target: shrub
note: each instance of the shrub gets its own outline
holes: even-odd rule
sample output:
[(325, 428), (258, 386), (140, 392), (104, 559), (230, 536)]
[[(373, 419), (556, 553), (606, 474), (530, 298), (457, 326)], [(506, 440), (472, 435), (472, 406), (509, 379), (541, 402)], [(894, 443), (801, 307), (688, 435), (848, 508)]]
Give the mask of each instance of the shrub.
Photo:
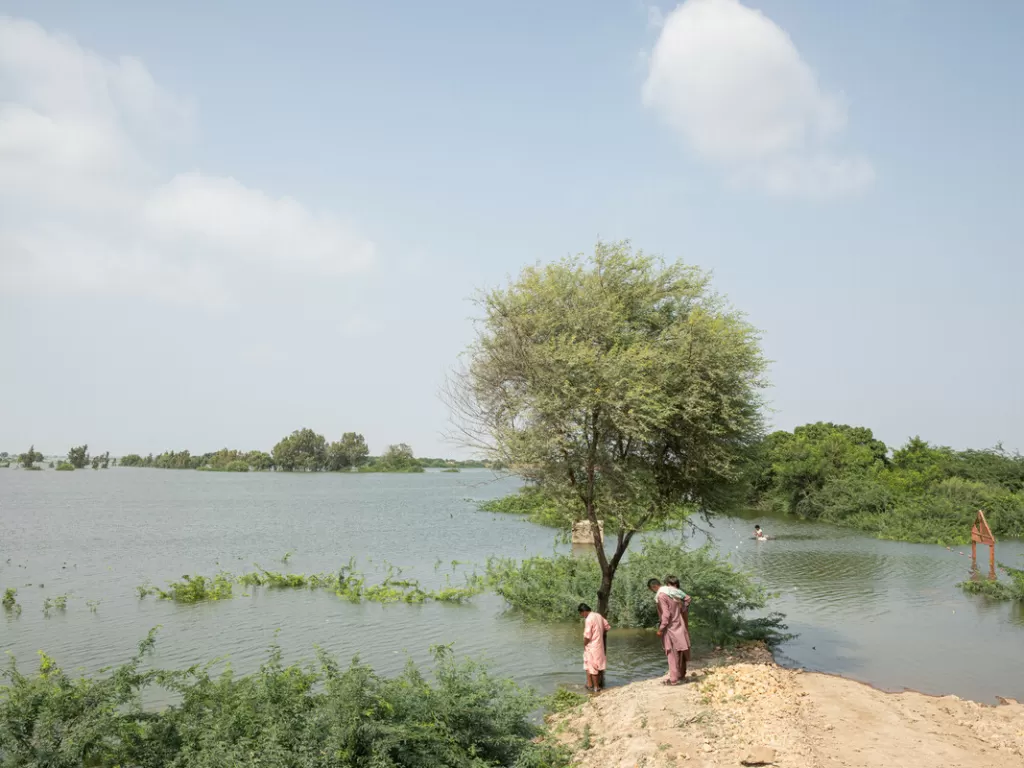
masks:
[[(257, 673), (237, 677), (229, 669), (214, 677), (207, 666), (180, 671), (140, 670), (142, 658), (153, 646), (152, 634), (135, 658), (104, 677), (73, 679), (43, 653), (38, 675), (22, 675), (13, 662), (4, 675), (8, 684), (0, 689), (0, 753), (7, 765), (76, 768), (83, 766), (175, 766), (179, 768), (221, 768), (225, 766), (259, 766), (266, 768), (564, 768), (570, 764), (565, 751), (542, 742), (543, 731), (530, 716), (542, 701), (510, 681), (492, 677), (484, 667), (471, 661), (456, 661), (447, 648), (435, 649), (435, 666), (430, 679), (411, 665), (397, 677), (384, 678), (356, 660), (345, 670), (324, 653), (313, 666), (285, 666), (276, 647)], [(177, 703), (159, 712), (142, 711), (140, 697), (142, 689), (157, 684), (176, 695)]]
[(56, 467), (56, 471), (74, 471), (75, 468), (74, 465), (69, 462), (65, 461), (60, 461)]
[[(761, 640), (774, 645), (786, 638), (781, 614), (774, 613), (761, 617), (750, 617), (747, 613), (765, 608), (769, 595), (749, 577), (706, 548), (690, 551), (659, 539), (650, 539), (619, 567), (611, 595), (608, 620), (616, 627), (654, 627), (658, 621), (654, 597), (647, 587), (648, 578), (677, 575), (684, 591), (691, 595), (690, 626), (694, 638), (716, 646), (748, 640)], [(578, 618), (577, 607), (580, 602), (592, 603), (600, 582), (600, 568), (594, 558), (559, 554), (551, 557), (535, 557), (519, 562), (509, 559), (490, 559), (487, 568), (488, 580), (495, 590), (514, 607), (537, 617), (554, 620), (573, 620)]]

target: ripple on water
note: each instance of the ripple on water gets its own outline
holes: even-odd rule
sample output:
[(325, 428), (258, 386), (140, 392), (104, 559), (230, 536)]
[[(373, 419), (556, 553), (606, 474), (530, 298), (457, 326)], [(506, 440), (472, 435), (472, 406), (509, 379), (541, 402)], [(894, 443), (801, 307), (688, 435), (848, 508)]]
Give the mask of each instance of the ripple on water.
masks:
[[(468, 605), (351, 605), (327, 593), (241, 591), (235, 600), (189, 607), (135, 596), (135, 586), (147, 580), (161, 584), (189, 573), (251, 570), (253, 562), (278, 569), (284, 552), (293, 551), (288, 567), (297, 572), (331, 571), (354, 555), (365, 570), (382, 569), (385, 560), (408, 568), (407, 574), (435, 587), (453, 560), (482, 564), (489, 555), (517, 557), (552, 552), (554, 533), (511, 516), (478, 513), (469, 498), (492, 498), (512, 491), (517, 485), (484, 472), (400, 476), (251, 474), (247, 476), (115, 468), (106, 472), (5, 474), (0, 489), (0, 587), (18, 585), (21, 618), (0, 617), (3, 646), (25, 664), (34, 664), (36, 651), (44, 648), (66, 667), (93, 670), (128, 659), (150, 628), (161, 625), (153, 663), (175, 668), (226, 657), (240, 673), (257, 668), (276, 641), (288, 660), (310, 659), (318, 645), (344, 662), (356, 655), (384, 673), (398, 672), (406, 663), (427, 664), (430, 645), (454, 642), (457, 652), (490, 658), (497, 672), (546, 689), (580, 680), (580, 626), (530, 622), (504, 612), (500, 599), (486, 595)], [(801, 666), (852, 675), (890, 690), (909, 687), (936, 693), (950, 692), (991, 701), (996, 694), (1024, 698), (1024, 666), (1018, 662), (1024, 635), (1024, 609), (965, 596), (954, 585), (967, 576), (968, 558), (942, 548), (880, 541), (827, 525), (775, 518), (719, 518), (712, 529), (717, 548), (781, 596), (777, 602), (798, 637), (781, 649), (780, 658)], [(614, 630), (609, 637), (609, 682), (614, 684), (664, 673), (664, 655), (652, 633)], [(43, 598), (69, 593), (68, 612), (42, 616)], [(1018, 542), (999, 542), (999, 558), (1010, 563), (1024, 553)], [(750, 533), (757, 522), (775, 539), (756, 543)], [(969, 652), (972, 665), (949, 663)], [(101, 601), (95, 614), (86, 607), (87, 600)]]

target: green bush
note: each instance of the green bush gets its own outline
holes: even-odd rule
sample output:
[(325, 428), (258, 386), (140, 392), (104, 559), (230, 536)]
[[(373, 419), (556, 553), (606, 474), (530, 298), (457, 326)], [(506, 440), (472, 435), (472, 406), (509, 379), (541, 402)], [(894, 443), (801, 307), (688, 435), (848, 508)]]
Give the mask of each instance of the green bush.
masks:
[(60, 461), (56, 467), (56, 471), (74, 471), (75, 468), (74, 465), (69, 462), (65, 461)]
[[(765, 609), (769, 595), (750, 578), (706, 548), (690, 551), (659, 539), (650, 539), (621, 565), (614, 579), (607, 620), (615, 627), (654, 627), (657, 623), (657, 609), (653, 595), (647, 587), (648, 579), (676, 575), (684, 591), (691, 595), (690, 626), (694, 641), (714, 645), (725, 645), (747, 640), (762, 640), (775, 645), (787, 637), (781, 614), (774, 613), (761, 617), (750, 617), (749, 612)], [(511, 606), (536, 617), (553, 620), (573, 620), (578, 618), (577, 607), (580, 602), (594, 603), (602, 575), (595, 558), (559, 554), (551, 557), (536, 557), (521, 561), (492, 558), (487, 563), (488, 582)]]
[(243, 460), (234, 460), (225, 465), (225, 471), (230, 472), (249, 472), (249, 466), (247, 462)]
[[(22, 675), (13, 662), (3, 676), (8, 684), (0, 689), (0, 753), (5, 765), (62, 768), (134, 766), (142, 767), (211, 768), (254, 766), (265, 768), (562, 768), (570, 765), (564, 751), (542, 742), (543, 731), (530, 717), (542, 700), (507, 680), (494, 678), (479, 663), (455, 660), (446, 648), (435, 649), (435, 665), (431, 679), (411, 665), (397, 677), (383, 678), (356, 660), (345, 670), (323, 653), (315, 666), (284, 666), (277, 648), (257, 673), (237, 677), (229, 669), (214, 677), (207, 666), (180, 671), (140, 670), (143, 656), (153, 645), (152, 634), (133, 660), (104, 677), (73, 679), (43, 654), (38, 675)], [(159, 712), (143, 712), (140, 701), (141, 690), (157, 685), (177, 695), (178, 703)]]
[(478, 510), (486, 512), (524, 515), (531, 522), (544, 526), (560, 529), (567, 529), (571, 526), (569, 519), (563, 510), (553, 501), (533, 486), (526, 486), (516, 493), (503, 497), (486, 501), (479, 504)]

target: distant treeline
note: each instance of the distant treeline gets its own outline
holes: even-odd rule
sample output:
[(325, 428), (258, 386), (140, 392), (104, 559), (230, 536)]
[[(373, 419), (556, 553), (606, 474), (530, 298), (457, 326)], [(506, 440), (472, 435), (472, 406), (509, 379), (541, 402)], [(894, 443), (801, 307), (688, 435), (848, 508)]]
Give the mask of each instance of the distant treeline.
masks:
[(445, 468), (454, 469), (487, 466), (482, 461), (460, 461), (436, 458), (416, 458), (411, 447), (404, 443), (390, 445), (381, 456), (370, 456), (364, 436), (354, 432), (344, 433), (338, 441), (328, 442), (324, 436), (306, 428), (295, 431), (278, 442), (269, 453), (260, 450), (246, 451), (225, 448), (213, 453), (193, 454), (188, 451), (170, 451), (155, 455), (128, 454), (120, 459), (121, 466), (240, 472), (256, 471), (317, 472), (327, 471), (390, 472), (416, 473), (428, 468)]
[(779, 431), (769, 435), (757, 446), (748, 477), (749, 501), (759, 508), (774, 509), (858, 529), (889, 539), (947, 544), (967, 542), (977, 510), (983, 510), (996, 537), (1024, 537), (1024, 457), (1001, 448), (959, 451), (930, 444), (917, 436), (892, 451), (867, 428), (818, 422), (797, 428), (792, 432)]

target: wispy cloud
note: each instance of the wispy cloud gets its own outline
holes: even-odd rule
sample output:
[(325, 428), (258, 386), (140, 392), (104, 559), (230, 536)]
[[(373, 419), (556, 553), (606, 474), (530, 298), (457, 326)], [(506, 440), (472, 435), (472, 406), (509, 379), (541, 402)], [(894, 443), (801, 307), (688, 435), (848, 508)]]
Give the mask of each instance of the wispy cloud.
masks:
[(687, 0), (666, 17), (651, 57), (642, 95), (645, 104), (659, 113), (701, 157), (723, 170), (731, 181), (781, 195), (829, 197), (858, 191), (873, 182), (874, 168), (865, 157), (841, 153), (834, 146), (847, 124), (847, 106), (842, 96), (826, 92), (785, 31), (760, 12), (746, 7), (737, 0)]
[(0, 16), (0, 291), (123, 294), (213, 306), (229, 305), (255, 286), (273, 292), (277, 276), (335, 278), (365, 269), (374, 261), (374, 245), (334, 213), (313, 211), (299, 201), (270, 194), (232, 178), (170, 168), (173, 145), (194, 133), (196, 118), (191, 104), (161, 88), (138, 58), (109, 59), (84, 48), (67, 36), (51, 33), (34, 23)]

